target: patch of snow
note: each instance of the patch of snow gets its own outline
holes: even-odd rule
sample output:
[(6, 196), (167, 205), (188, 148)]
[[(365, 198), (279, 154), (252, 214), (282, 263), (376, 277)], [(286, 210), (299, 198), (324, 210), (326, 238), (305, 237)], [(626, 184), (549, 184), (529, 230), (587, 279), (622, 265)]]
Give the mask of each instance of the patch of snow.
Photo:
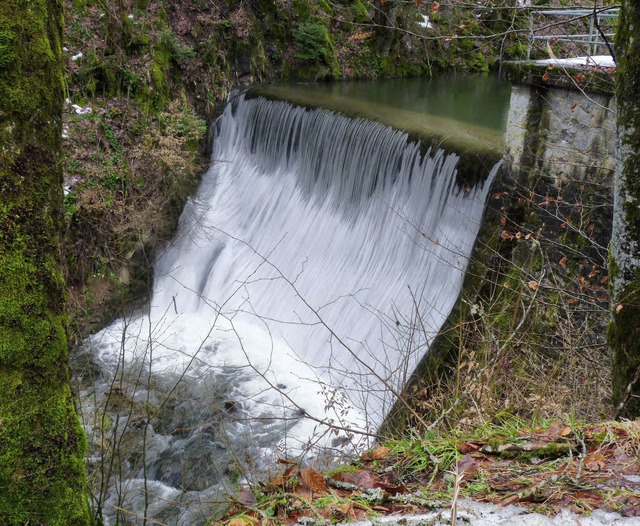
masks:
[(134, 15), (132, 14), (128, 14), (128, 18), (130, 19), (134, 19)]
[(597, 55), (593, 56), (588, 56), (576, 57), (561, 59), (555, 58), (535, 61), (535, 65), (549, 65), (547, 64), (563, 66), (597, 66), (610, 68), (615, 66), (615, 62), (611, 56), (607, 55)]
[[(562, 510), (555, 518), (529, 512), (523, 508), (510, 505), (503, 508), (490, 504), (476, 502), (468, 500), (461, 500), (458, 504), (457, 518), (460, 523), (471, 526), (563, 526), (640, 526), (640, 520), (636, 517), (625, 518), (619, 514), (596, 509), (590, 516), (579, 516), (567, 510)], [(450, 524), (451, 512), (449, 508), (421, 515), (409, 516), (378, 517), (370, 520), (351, 523), (351, 526), (442, 526)]]
[(75, 55), (71, 57), (72, 62), (73, 61), (77, 61), (78, 59), (83, 57), (83, 53), (81, 52), (80, 52)]
[(73, 177), (72, 178), (66, 179), (63, 185), (63, 192), (65, 196), (69, 194), (78, 181), (78, 179)]
[(84, 108), (76, 104), (73, 104), (71, 99), (67, 98), (66, 100), (65, 98), (66, 105), (67, 104), (71, 105), (74, 110), (75, 110), (76, 114), (82, 115), (87, 114), (92, 112), (92, 111), (91, 107), (84, 107)]
[(63, 127), (62, 133), (62, 137), (63, 139), (67, 139), (68, 137), (68, 129), (65, 127)]
[(92, 110), (89, 106), (84, 108), (78, 105), (74, 104), (72, 104), (72, 106), (77, 114), (82, 115), (88, 114), (92, 112)]
[(62, 48), (63, 52), (67, 52), (69, 51), (67, 47), (64, 47)]
[(523, 7), (530, 7), (531, 5), (531, 0), (518, 0), (518, 6)]
[(422, 22), (418, 22), (418, 24), (420, 27), (429, 29), (433, 28), (433, 26), (430, 22), (429, 16), (427, 15), (422, 15), (423, 20)]

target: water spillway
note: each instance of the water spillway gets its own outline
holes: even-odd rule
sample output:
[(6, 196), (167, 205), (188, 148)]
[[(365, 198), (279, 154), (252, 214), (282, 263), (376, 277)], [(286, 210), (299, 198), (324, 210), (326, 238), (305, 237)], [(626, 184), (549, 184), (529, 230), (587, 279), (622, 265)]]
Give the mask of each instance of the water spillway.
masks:
[(126, 510), (117, 520), (134, 523), (131, 517), (150, 516), (169, 524), (203, 524), (207, 506), (219, 499), (235, 476), (252, 477), (247, 465), (257, 469), (264, 455), (305, 455), (318, 446), (335, 450), (371, 436), (456, 302), (496, 165), (482, 184), (461, 187), (456, 183), (459, 156), (440, 149), (423, 149), (405, 133), (368, 120), (343, 116), (324, 109), (310, 110), (283, 102), (237, 95), (218, 119), (211, 166), (197, 193), (186, 206), (176, 237), (155, 263), (154, 290), (147, 310), (120, 320), (91, 338), (86, 347), (94, 361), (95, 378), (81, 395), (94, 466), (103, 473), (94, 481), (96, 499), (107, 523)]

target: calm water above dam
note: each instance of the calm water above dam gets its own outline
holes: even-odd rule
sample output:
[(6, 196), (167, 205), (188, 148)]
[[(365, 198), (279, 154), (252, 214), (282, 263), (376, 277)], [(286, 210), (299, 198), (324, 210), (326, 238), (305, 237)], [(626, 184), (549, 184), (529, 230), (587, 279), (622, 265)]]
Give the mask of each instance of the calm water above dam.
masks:
[(334, 83), (299, 84), (287, 85), (293, 89), (309, 93), (351, 98), (361, 101), (422, 114), (436, 116), (459, 121), (503, 132), (506, 126), (511, 89), (511, 84), (493, 75), (457, 75), (439, 77), (431, 79), (424, 78), (394, 79), (378, 81), (357, 81)]

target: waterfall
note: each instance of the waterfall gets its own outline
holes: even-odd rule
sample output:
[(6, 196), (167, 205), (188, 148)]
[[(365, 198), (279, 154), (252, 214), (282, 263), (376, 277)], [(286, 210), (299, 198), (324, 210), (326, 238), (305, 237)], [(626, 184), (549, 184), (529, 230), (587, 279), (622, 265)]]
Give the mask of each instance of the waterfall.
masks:
[[(218, 120), (211, 166), (182, 215), (177, 236), (156, 261), (153, 293), (147, 311), (117, 322), (91, 338), (87, 346), (99, 373), (82, 396), (94, 464), (116, 455), (125, 467), (104, 477), (97, 492), (107, 515), (116, 508), (144, 510), (142, 494), (154, 495), (145, 512), (167, 523), (200, 524), (198, 516), (185, 514), (179, 503), (215, 500), (234, 473), (248, 478), (244, 468), (266, 454), (305, 454), (311, 444), (337, 448), (362, 437), (357, 430), (374, 431), (399, 390), (425, 352), (456, 301), (479, 226), (493, 170), (484, 184), (472, 189), (456, 186), (458, 156), (439, 150), (423, 152), (406, 134), (371, 121), (236, 95)], [(118, 443), (130, 449), (120, 453)]]

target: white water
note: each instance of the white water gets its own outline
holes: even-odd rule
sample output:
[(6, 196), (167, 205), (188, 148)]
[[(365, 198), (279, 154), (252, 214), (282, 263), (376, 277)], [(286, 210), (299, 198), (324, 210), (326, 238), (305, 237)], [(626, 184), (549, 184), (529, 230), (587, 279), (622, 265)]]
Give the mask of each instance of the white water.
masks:
[[(422, 156), (417, 143), (408, 143), (407, 135), (373, 122), (342, 117), (325, 110), (309, 111), (282, 103), (239, 97), (228, 106), (218, 122), (212, 165), (182, 216), (178, 236), (156, 263), (154, 288), (149, 313), (115, 323), (91, 339), (90, 346), (102, 378), (84, 399), (89, 414), (112, 395), (114, 380), (135, 406), (146, 429), (146, 461), (127, 459), (122, 491), (104, 489), (106, 505), (128, 506), (115, 495), (144, 492), (143, 475), (162, 482), (147, 483), (148, 492), (176, 500), (177, 487), (210, 498), (207, 488), (220, 484), (230, 464), (255, 463), (259, 453), (302, 454), (310, 444), (337, 445), (359, 437), (348, 429), (374, 430), (394, 400), (392, 390), (399, 390), (423, 355), (457, 299), (470, 253), (476, 237), (489, 184), (470, 190), (455, 185), (457, 157), (440, 151)], [(118, 410), (129, 429), (107, 432), (110, 445), (136, 426), (120, 407), (111, 413), (111, 427)], [(87, 424), (92, 445), (105, 443), (104, 425)], [(185, 464), (186, 451), (196, 455), (190, 467)], [(342, 427), (327, 435), (327, 423)], [(195, 477), (186, 473), (189, 467), (201, 472)], [(96, 452), (98, 464), (106, 453)], [(122, 369), (130, 371), (120, 383)]]

